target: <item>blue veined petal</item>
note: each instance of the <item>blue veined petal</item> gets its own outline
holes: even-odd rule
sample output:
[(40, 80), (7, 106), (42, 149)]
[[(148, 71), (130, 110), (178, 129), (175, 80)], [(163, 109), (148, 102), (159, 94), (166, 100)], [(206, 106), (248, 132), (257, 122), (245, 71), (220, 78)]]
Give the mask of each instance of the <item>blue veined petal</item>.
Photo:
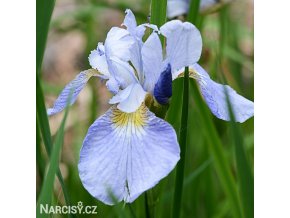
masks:
[(133, 83), (123, 90), (119, 91), (116, 95), (112, 97), (109, 102), (111, 104), (118, 104), (117, 107), (119, 109), (124, 112), (129, 113), (135, 112), (140, 106), (145, 99), (145, 97), (147, 93), (143, 90), (142, 86), (138, 83)]
[(76, 76), (74, 80), (73, 80), (68, 84), (66, 86), (60, 94), (58, 98), (56, 100), (53, 107), (48, 109), (47, 108), (47, 112), (48, 116), (53, 115), (60, 112), (65, 109), (65, 108), (70, 98), (70, 105), (71, 105), (75, 102), (77, 97), (88, 81), (92, 76), (101, 76), (94, 70), (86, 70), (81, 72)]
[(163, 104), (163, 105), (168, 103), (169, 99), (172, 95), (172, 77), (171, 68), (170, 64), (168, 64), (165, 70), (161, 73), (157, 83), (156, 84), (154, 88), (154, 96), (158, 103)]
[(80, 152), (80, 158), (78, 166), (80, 178), (85, 188), (92, 196), (106, 204), (112, 205), (113, 202), (111, 198), (112, 194), (118, 201), (132, 202), (145, 191), (155, 186), (160, 180), (168, 175), (174, 168), (180, 157), (180, 151), (175, 132), (171, 125), (151, 113), (143, 103), (142, 106), (134, 113), (129, 114), (121, 112), (115, 106), (108, 110), (105, 114), (95, 121), (89, 129)]
[[(167, 3), (167, 17), (170, 18), (171, 18), (185, 14), (187, 14), (188, 10), (189, 10), (189, 6), (190, 2), (189, 0), (168, 0)], [(202, 3), (202, 0), (201, 1)]]
[(226, 89), (235, 117), (236, 121), (241, 123), (252, 117), (254, 114), (254, 103), (251, 101), (236, 93), (230, 86), (217, 83), (210, 79), (210, 78), (206, 71), (200, 66), (200, 65), (196, 64), (190, 67), (192, 72), (191, 76), (197, 79), (202, 95), (211, 111), (214, 115), (220, 119), (228, 121), (230, 120), (230, 115), (228, 109), (227, 100), (225, 90)]
[(143, 64), (143, 68), (145, 76), (144, 85), (145, 90), (151, 93), (153, 93), (154, 87), (159, 77), (162, 70), (162, 63), (163, 59), (162, 50), (162, 46), (159, 37), (154, 31), (148, 38), (143, 45), (141, 51)]
[(167, 61), (171, 64), (173, 72), (187, 66), (189, 66), (197, 62), (201, 56), (202, 46), (202, 39), (199, 30), (192, 24), (188, 22), (182, 22), (178, 20), (173, 20), (166, 23), (160, 28), (160, 32), (166, 37), (166, 47)]

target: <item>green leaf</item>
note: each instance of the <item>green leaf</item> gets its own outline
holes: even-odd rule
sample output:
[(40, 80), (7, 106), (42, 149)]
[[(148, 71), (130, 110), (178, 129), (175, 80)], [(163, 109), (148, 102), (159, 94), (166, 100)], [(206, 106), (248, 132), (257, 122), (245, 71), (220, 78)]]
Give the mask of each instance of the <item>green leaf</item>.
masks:
[(40, 213), (40, 204), (44, 205), (46, 204), (50, 205), (53, 191), (55, 175), (57, 171), (59, 168), (59, 160), (60, 152), (62, 147), (64, 135), (64, 131), (65, 123), (67, 117), (68, 111), (68, 107), (65, 112), (65, 114), (60, 127), (56, 136), (55, 142), (52, 149), (50, 158), (48, 171), (45, 177), (41, 191), (39, 199), (37, 205), (37, 217), (49, 216), (48, 215), (48, 214), (45, 215)]
[(238, 218), (242, 217), (242, 213), (237, 189), (236, 184), (230, 169), (230, 164), (225, 155), (223, 150), (223, 146), (213, 122), (211, 119), (211, 114), (209, 114), (209, 111), (200, 95), (200, 93), (195, 81), (191, 81), (192, 89), (191, 93), (193, 94), (194, 100), (196, 103), (197, 108), (199, 112), (201, 120), (204, 126), (202, 129), (207, 137), (206, 137), (211, 155), (213, 156), (214, 164), (216, 170), (222, 186), (230, 202), (233, 215), (233, 217)]
[(152, 0), (151, 3), (151, 14), (150, 23), (157, 25), (159, 27), (161, 27), (166, 21), (166, 14), (167, 4), (167, 0)]
[(177, 218), (180, 216), (180, 212), (182, 197), (183, 183), (184, 175), (185, 155), (186, 151), (188, 123), (188, 116), (189, 94), (188, 96), (189, 88), (189, 70), (186, 66), (183, 81), (183, 100), (182, 107), (181, 124), (179, 140), (180, 148), (180, 159), (177, 165), (176, 172), (175, 188), (174, 193), (173, 209), (172, 213), (172, 217)]
[(46, 164), (42, 156), (41, 149), (41, 139), (38, 120), (36, 117), (36, 161), (38, 168), (39, 175), (41, 184), (44, 176), (45, 164)]
[(254, 216), (254, 181), (251, 169), (250, 168), (246, 155), (243, 136), (242, 135), (241, 130), (239, 126), (235, 121), (235, 119), (231, 105), (231, 103), (229, 100), (228, 94), (226, 88), (225, 90), (227, 97), (227, 101), (231, 119), (231, 128), (232, 136), (234, 140), (235, 149), (235, 153), (237, 169), (237, 176), (239, 181), (241, 201), (242, 203), (244, 213), (244, 217), (249, 218), (253, 218)]
[[(51, 152), (52, 143), (50, 129), (46, 110), (44, 101), (44, 97), (41, 85), (39, 76), (46, 43), (47, 36), (51, 17), (55, 2), (54, 0), (37, 0), (36, 5), (37, 9), (36, 14), (36, 41), (37, 39), (36, 46), (36, 86), (37, 118), (46, 150), (49, 156)], [(57, 175), (61, 185), (66, 203), (68, 205), (70, 205), (69, 197), (64, 184), (63, 178), (58, 167), (57, 169)]]
[(47, 37), (49, 26), (50, 21), (53, 10), (55, 4), (55, 0), (37, 0), (36, 3), (36, 30), (37, 28), (36, 35), (36, 69), (37, 73), (39, 73), (41, 69), (41, 65), (44, 53)]
[(199, 11), (200, 0), (191, 0), (190, 3), (188, 15), (187, 20), (192, 23), (194, 24), (198, 23), (197, 22)]

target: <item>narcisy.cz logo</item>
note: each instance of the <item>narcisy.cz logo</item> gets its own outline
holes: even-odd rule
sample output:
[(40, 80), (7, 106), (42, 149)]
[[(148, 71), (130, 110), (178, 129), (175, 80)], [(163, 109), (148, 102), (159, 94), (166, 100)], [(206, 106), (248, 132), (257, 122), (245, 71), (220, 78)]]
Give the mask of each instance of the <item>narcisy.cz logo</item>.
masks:
[(83, 202), (79, 201), (78, 204), (79, 205), (73, 205), (65, 206), (67, 205), (61, 206), (57, 205), (55, 206), (51, 206), (48, 204), (40, 204), (40, 213), (43, 214), (97, 214), (97, 207), (96, 205), (92, 206), (83, 206)]

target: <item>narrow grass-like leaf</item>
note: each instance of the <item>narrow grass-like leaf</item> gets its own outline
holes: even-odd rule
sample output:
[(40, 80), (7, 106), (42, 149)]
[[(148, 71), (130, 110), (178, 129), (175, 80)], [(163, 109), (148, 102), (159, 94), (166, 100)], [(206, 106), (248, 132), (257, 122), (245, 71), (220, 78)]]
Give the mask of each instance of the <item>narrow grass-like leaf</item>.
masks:
[(198, 15), (199, 10), (200, 0), (191, 0), (189, 8), (189, 11), (188, 15), (187, 20), (192, 23), (195, 24), (197, 23)]
[[(36, 16), (36, 31), (37, 29), (36, 42), (36, 89), (37, 113), (37, 117), (42, 136), (42, 137), (47, 152), (49, 156), (51, 152), (52, 143), (50, 129), (48, 120), (44, 101), (44, 97), (41, 85), (39, 76), (43, 57), (45, 48), (49, 25), (55, 2), (55, 0), (49, 0), (45, 1), (41, 0), (37, 0), (36, 5), (37, 9)], [(67, 205), (70, 205), (69, 197), (64, 184), (63, 178), (58, 167), (57, 170), (57, 176), (60, 182), (63, 192), (65, 200)]]
[(216, 170), (222, 186), (230, 202), (233, 215), (233, 217), (238, 218), (242, 217), (242, 213), (236, 185), (235, 181), (232, 174), (230, 170), (230, 164), (226, 158), (223, 149), (222, 143), (219, 137), (216, 129), (211, 119), (211, 116), (208, 109), (203, 101), (196, 83), (195, 81), (191, 81), (192, 86), (192, 94), (196, 103), (197, 108), (200, 114), (200, 117), (204, 126), (203, 130), (205, 135), (207, 135), (207, 140), (210, 152), (213, 157), (214, 161), (214, 165)]
[(159, 27), (165, 23), (166, 21), (166, 14), (167, 4), (167, 0), (152, 0), (151, 3), (151, 12), (150, 23), (157, 25)]
[[(39, 122), (39, 126), (42, 134), (42, 138), (48, 155), (49, 157), (51, 153), (52, 143), (50, 129), (46, 110), (44, 102), (43, 94), (39, 79), (39, 75), (37, 73), (36, 76), (36, 91), (37, 111), (37, 118)], [(70, 200), (60, 171), (58, 168), (57, 172), (57, 176), (61, 185), (66, 203), (68, 205), (70, 205)]]
[(174, 197), (173, 206), (172, 217), (177, 218), (180, 216), (181, 203), (182, 199), (183, 183), (184, 173), (185, 157), (186, 149), (188, 120), (188, 116), (189, 94), (188, 96), (189, 88), (189, 73), (188, 66), (187, 68), (186, 66), (183, 81), (184, 79), (183, 88), (183, 100), (182, 107), (181, 124), (179, 140), (180, 148), (181, 152), (180, 153), (180, 159), (177, 165), (176, 174), (175, 186)]
[(42, 183), (44, 175), (45, 166), (45, 162), (42, 156), (41, 149), (41, 138), (39, 126), (38, 120), (36, 117), (36, 161), (38, 168), (39, 175), (41, 183)]
[[(150, 23), (153, 24), (157, 25), (159, 27), (163, 25), (166, 21), (166, 20), (167, 0), (151, 0), (151, 9), (150, 13), (151, 15), (150, 19)], [(145, 194), (145, 206), (146, 216), (147, 218), (152, 217), (150, 218), (154, 217), (155, 205), (155, 201), (154, 197), (155, 197), (152, 192), (152, 190), (148, 190)], [(162, 41), (162, 36), (161, 39)]]
[(53, 10), (55, 4), (55, 0), (37, 0), (36, 3), (36, 30), (37, 28), (36, 35), (36, 69), (37, 73), (40, 73), (41, 65), (44, 53), (47, 37), (49, 26), (50, 21)]
[(64, 133), (65, 122), (67, 117), (68, 111), (68, 107), (65, 112), (65, 114), (60, 127), (56, 136), (55, 142), (52, 149), (50, 158), (48, 171), (45, 177), (40, 195), (37, 206), (37, 217), (43, 217), (43, 213), (41, 216), (40, 209), (40, 204), (44, 205), (46, 204), (50, 205), (51, 201), (51, 197), (53, 192), (54, 183), (55, 175), (57, 171), (59, 168), (59, 159), (61, 148), (63, 143)]
[(227, 97), (227, 101), (231, 119), (231, 130), (234, 141), (235, 147), (235, 153), (237, 169), (237, 174), (239, 182), (240, 190), (241, 201), (242, 203), (244, 213), (244, 217), (249, 218), (253, 218), (254, 216), (254, 181), (252, 173), (248, 163), (244, 147), (244, 140), (240, 128), (236, 122), (228, 95), (226, 88), (225, 91)]

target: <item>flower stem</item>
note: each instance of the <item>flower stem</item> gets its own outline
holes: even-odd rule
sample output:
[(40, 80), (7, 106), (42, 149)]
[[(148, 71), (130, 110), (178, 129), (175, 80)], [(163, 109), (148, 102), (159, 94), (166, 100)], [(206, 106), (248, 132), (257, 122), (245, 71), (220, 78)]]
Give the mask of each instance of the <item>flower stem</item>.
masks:
[(181, 151), (180, 156), (180, 160), (177, 166), (175, 185), (175, 188), (173, 206), (172, 217), (174, 218), (178, 218), (180, 215), (181, 201), (182, 197), (183, 181), (184, 173), (185, 157), (186, 149), (187, 133), (188, 111), (188, 103), (189, 95), (188, 97), (189, 87), (189, 71), (187, 66), (185, 69), (184, 77), (183, 90), (183, 100), (182, 109), (181, 124), (179, 142)]

